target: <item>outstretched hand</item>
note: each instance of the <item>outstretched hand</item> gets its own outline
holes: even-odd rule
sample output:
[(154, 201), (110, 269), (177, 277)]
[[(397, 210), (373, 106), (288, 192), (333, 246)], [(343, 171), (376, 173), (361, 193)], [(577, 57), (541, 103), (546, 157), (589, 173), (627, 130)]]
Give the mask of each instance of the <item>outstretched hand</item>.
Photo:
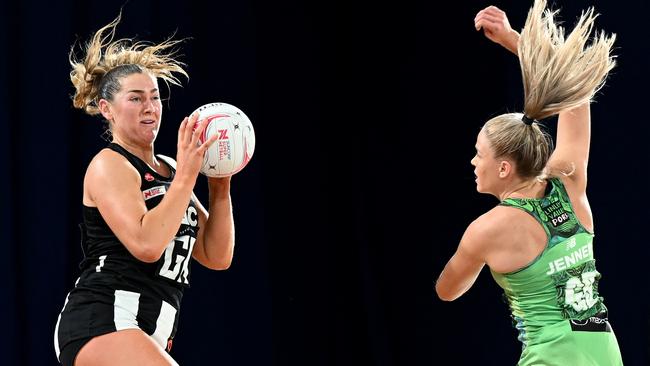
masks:
[(509, 21), (505, 12), (494, 6), (490, 6), (478, 12), (474, 20), (476, 30), (478, 31), (482, 29), (486, 37), (492, 41), (501, 45), (515, 54), (517, 54), (517, 45), (519, 37), (519, 34), (511, 28)]

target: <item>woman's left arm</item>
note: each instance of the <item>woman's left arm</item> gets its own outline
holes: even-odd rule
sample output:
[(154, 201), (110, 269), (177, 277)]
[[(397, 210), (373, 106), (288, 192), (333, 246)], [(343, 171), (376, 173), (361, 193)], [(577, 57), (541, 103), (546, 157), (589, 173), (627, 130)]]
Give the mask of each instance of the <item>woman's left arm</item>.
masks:
[(209, 209), (207, 210), (203, 207), (197, 198), (193, 194), (193, 199), (198, 208), (199, 226), (200, 227), (193, 253), (193, 258), (206, 267), (215, 270), (223, 270), (228, 269), (232, 261), (234, 250), (234, 224), (230, 194), (230, 177), (224, 178), (208, 178), (209, 194)]

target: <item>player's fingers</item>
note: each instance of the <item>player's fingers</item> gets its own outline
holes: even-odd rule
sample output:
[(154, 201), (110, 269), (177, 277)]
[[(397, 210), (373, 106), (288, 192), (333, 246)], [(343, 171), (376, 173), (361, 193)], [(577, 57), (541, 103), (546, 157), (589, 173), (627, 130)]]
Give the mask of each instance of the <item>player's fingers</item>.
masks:
[(205, 141), (199, 148), (199, 151), (202, 156), (212, 144), (218, 139), (218, 135), (216, 134), (211, 136), (210, 137), (210, 138)]
[(188, 121), (188, 117), (185, 117), (181, 123), (179, 127), (178, 136), (178, 141), (176, 142), (180, 143), (183, 141), (185, 141), (185, 137)]
[(476, 22), (475, 23), (475, 29), (478, 30), (483, 29), (481, 28), (488, 30), (493, 30), (497, 29), (500, 25), (500, 23), (492, 18), (487, 16), (483, 16)]
[(486, 14), (482, 14), (476, 18), (475, 17), (475, 22), (481, 21), (482, 20), (486, 20), (492, 23), (500, 23), (498, 22), (502, 19), (498, 17), (498, 16), (490, 14), (484, 13)]
[(188, 119), (184, 141), (189, 143), (190, 142), (191, 142), (193, 138), (196, 133), (196, 131), (200, 126), (198, 123), (198, 113), (193, 113)]
[(501, 15), (505, 14), (505, 12), (499, 8), (495, 6), (490, 6), (485, 9), (486, 11), (487, 12), (493, 14)]
[(203, 119), (203, 120), (196, 122), (198, 123), (197, 127), (194, 131), (192, 136), (191, 143), (195, 145), (192, 146), (199, 146), (200, 142), (201, 142), (202, 138), (205, 138), (205, 131), (209, 123), (208, 119)]
[(488, 28), (492, 27), (492, 23), (491, 25), (487, 20), (483, 19), (479, 20), (480, 21), (475, 22), (475, 29), (478, 31), (484, 28)]
[(480, 11), (475, 15), (474, 21), (476, 22), (481, 15), (485, 13), (485, 9), (484, 9)]

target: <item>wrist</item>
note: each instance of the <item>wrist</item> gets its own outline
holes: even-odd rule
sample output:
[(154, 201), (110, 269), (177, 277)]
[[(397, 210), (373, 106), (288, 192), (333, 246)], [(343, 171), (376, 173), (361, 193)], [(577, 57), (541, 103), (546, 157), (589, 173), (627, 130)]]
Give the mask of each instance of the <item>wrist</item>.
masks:
[(520, 36), (518, 32), (513, 29), (511, 29), (508, 33), (508, 34), (504, 42), (503, 46), (512, 52), (516, 55), (518, 55), (518, 44)]
[(229, 188), (231, 179), (231, 175), (227, 177), (220, 178), (212, 177), (208, 177), (208, 184), (211, 189), (214, 188), (218, 189), (221, 188)]
[(216, 199), (227, 199), (230, 194), (230, 177), (223, 178), (208, 178), (208, 185), (209, 189), (210, 197)]
[(196, 182), (189, 178), (185, 177), (176, 176), (173, 180), (171, 185), (170, 186), (170, 190), (172, 187), (181, 191), (187, 191), (192, 192), (194, 188), (194, 186)]

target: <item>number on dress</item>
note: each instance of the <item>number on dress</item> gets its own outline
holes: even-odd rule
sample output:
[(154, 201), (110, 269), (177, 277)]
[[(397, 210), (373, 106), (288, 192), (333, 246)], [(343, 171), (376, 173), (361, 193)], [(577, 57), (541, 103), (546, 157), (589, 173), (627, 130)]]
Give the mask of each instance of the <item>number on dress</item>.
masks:
[[(166, 248), (164, 254), (164, 262), (160, 270), (159, 275), (178, 282), (178, 283), (189, 284), (189, 262), (194, 244), (196, 239), (188, 235), (184, 235), (184, 236), (173, 239)], [(187, 255), (176, 254), (174, 259), (174, 249), (178, 246), (182, 246)]]

